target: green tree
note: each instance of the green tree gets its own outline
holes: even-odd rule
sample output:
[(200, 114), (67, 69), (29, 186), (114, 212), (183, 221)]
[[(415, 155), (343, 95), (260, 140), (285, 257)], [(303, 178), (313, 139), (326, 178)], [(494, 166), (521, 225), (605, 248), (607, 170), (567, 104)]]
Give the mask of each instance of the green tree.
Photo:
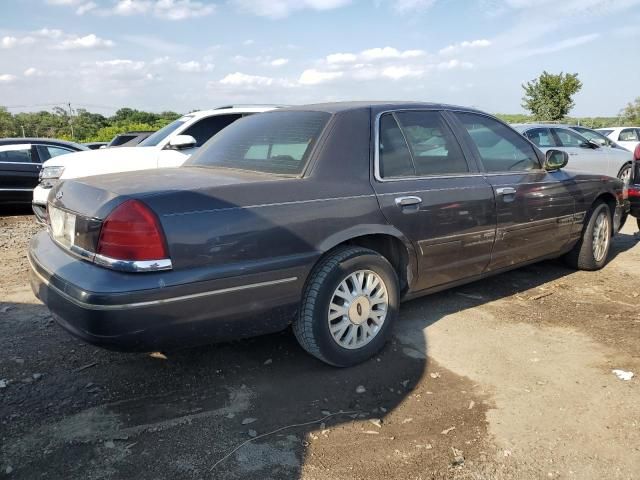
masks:
[(563, 119), (574, 106), (573, 96), (582, 89), (582, 83), (578, 78), (578, 74), (566, 74), (562, 73), (555, 75), (544, 71), (539, 77), (522, 85), (525, 92), (523, 99), (522, 107), (528, 110), (532, 113), (536, 120), (551, 121), (555, 121)]
[(637, 97), (633, 102), (629, 102), (624, 109), (623, 108), (620, 114), (622, 120), (626, 123), (637, 125), (640, 124), (640, 97)]

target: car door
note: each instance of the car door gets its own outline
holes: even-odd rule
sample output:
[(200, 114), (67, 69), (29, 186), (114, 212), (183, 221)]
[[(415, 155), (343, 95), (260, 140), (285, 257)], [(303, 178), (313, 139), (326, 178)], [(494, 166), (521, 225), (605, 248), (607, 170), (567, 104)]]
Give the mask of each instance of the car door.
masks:
[(481, 274), (489, 262), (495, 234), (495, 222), (494, 197), (492, 189), (479, 172), (473, 160), (469, 161), (441, 111), (406, 110), (383, 113), (376, 118), (375, 172), (373, 186), (383, 213), (389, 222), (399, 229), (413, 244), (418, 256), (419, 277), (416, 283), (416, 290), (421, 290)]
[(0, 191), (4, 194), (1, 196), (8, 201), (25, 202), (30, 202), (33, 188), (37, 185), (40, 168), (40, 162), (36, 150), (32, 144), (11, 144), (9, 145), (0, 145)]
[(226, 114), (224, 115), (216, 115), (203, 118), (190, 125), (183, 131), (178, 134), (183, 135), (191, 135), (196, 141), (196, 145), (192, 148), (177, 150), (165, 147), (159, 154), (158, 167), (176, 167), (182, 165), (195, 151), (212, 137), (226, 127), (238, 119), (242, 118), (242, 114)]
[(557, 143), (561, 150), (565, 150), (569, 155), (568, 169), (597, 174), (616, 176), (617, 172), (612, 173), (611, 163), (611, 159), (607, 148), (597, 146), (590, 142), (583, 136), (569, 129), (564, 128), (552, 127), (551, 131)]
[(542, 158), (525, 138), (503, 123), (491, 117), (471, 112), (456, 112), (454, 115), (464, 133), (465, 140), (473, 151), (495, 193), (497, 220), (497, 232), (488, 271), (499, 270), (557, 253), (568, 244), (574, 220), (576, 187), (571, 176), (562, 171), (548, 172), (542, 168)]

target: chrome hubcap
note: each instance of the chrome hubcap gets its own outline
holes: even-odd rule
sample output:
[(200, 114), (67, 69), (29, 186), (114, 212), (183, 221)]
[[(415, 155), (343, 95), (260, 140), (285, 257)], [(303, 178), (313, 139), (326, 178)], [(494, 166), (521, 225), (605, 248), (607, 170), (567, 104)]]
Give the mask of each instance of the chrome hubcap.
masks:
[(609, 217), (606, 212), (601, 212), (596, 219), (594, 227), (592, 248), (595, 260), (598, 262), (603, 259), (607, 252), (610, 239), (610, 228)]
[(619, 177), (624, 183), (626, 185), (630, 184), (631, 173), (631, 169), (630, 167), (626, 167), (621, 173)]
[(369, 343), (379, 332), (386, 318), (388, 309), (388, 296), (386, 287), (380, 276), (371, 270), (360, 270), (350, 274), (342, 280), (334, 292), (331, 299), (328, 314), (328, 324), (332, 337), (337, 344), (346, 349), (355, 349), (360, 348)]

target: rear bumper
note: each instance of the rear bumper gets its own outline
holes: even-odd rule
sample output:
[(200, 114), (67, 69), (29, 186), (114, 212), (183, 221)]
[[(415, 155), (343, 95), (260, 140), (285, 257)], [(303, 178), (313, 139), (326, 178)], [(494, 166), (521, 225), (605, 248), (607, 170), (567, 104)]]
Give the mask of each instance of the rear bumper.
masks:
[[(179, 272), (133, 273), (116, 272), (73, 258), (52, 242), (44, 231), (33, 239), (29, 254), (30, 282), (35, 295), (50, 309), (58, 323), (70, 333), (89, 343), (111, 349), (127, 351), (148, 351), (179, 348), (263, 334), (282, 330), (290, 323), (297, 308), (303, 283), (303, 271), (300, 267), (262, 274), (241, 275), (213, 280), (178, 284), (172, 281)], [(109, 286), (100, 290), (99, 285)], [(86, 282), (76, 280), (84, 277)]]

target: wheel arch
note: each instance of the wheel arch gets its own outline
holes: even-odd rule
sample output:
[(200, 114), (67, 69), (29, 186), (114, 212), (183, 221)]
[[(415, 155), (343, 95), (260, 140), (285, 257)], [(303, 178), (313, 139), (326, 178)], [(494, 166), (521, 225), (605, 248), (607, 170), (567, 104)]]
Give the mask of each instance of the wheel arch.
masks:
[(417, 257), (413, 245), (398, 229), (388, 225), (368, 227), (356, 227), (338, 233), (325, 240), (320, 246), (321, 256), (316, 263), (329, 252), (341, 246), (358, 246), (370, 249), (377, 252), (388, 260), (394, 268), (398, 275), (401, 295), (411, 288), (417, 277)]

